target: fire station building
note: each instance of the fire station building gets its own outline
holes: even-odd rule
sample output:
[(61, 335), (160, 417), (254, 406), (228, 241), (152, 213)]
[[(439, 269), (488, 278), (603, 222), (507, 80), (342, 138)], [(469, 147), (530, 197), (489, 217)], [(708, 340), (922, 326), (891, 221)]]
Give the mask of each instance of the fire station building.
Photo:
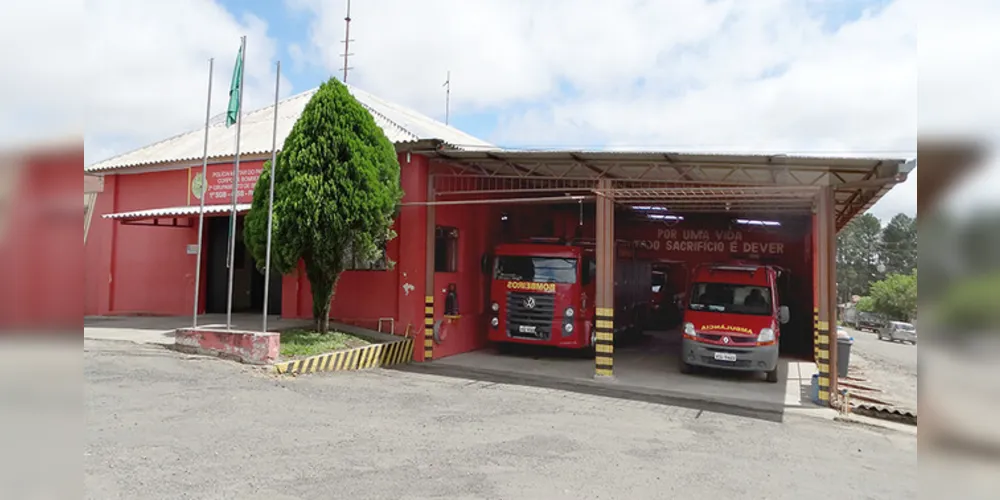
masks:
[[(829, 158), (770, 155), (699, 154), (670, 152), (513, 151), (502, 149), (415, 112), (352, 87), (351, 91), (396, 145), (404, 197), (395, 228), (398, 237), (387, 244), (386, 255), (395, 265), (359, 265), (341, 275), (331, 308), (334, 321), (415, 337), (414, 361), (437, 360), (486, 348), (493, 311), (490, 295), (491, 260), (498, 245), (536, 238), (552, 242), (589, 241), (595, 250), (595, 296), (589, 298), (609, 323), (623, 313), (613, 290), (625, 280), (654, 280), (659, 292), (683, 299), (688, 272), (700, 263), (740, 260), (780, 266), (789, 277), (783, 295), (791, 317), (782, 330), (781, 354), (829, 364), (837, 356), (829, 325), (836, 325), (834, 254), (836, 232), (905, 178), (913, 163), (891, 158)], [(86, 239), (86, 315), (191, 315), (196, 284), (202, 313), (226, 312), (228, 223), (231, 207), (234, 130), (219, 122), (209, 128), (209, 172), (201, 179), (204, 130), (195, 130), (86, 167), (88, 173), (104, 176)], [(263, 277), (239, 241), (235, 252), (234, 312), (261, 311), (264, 280), (272, 280), (269, 309), (284, 318), (311, 318), (311, 296), (304, 270), (283, 276)], [(237, 211), (249, 210), (254, 185), (270, 152), (274, 108), (268, 107), (244, 115)], [(280, 145), (315, 91), (308, 91), (279, 102), (278, 135)], [(615, 260), (622, 247), (631, 257), (649, 261), (657, 277), (616, 275)], [(201, 283), (195, 283), (199, 208), (201, 192), (206, 198)], [(425, 311), (433, 311), (433, 333), (425, 333)]]

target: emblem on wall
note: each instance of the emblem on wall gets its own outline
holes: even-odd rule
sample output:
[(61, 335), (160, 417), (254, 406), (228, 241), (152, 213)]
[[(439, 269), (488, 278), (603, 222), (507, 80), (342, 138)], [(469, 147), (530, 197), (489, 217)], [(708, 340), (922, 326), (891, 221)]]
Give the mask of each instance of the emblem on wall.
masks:
[(204, 193), (206, 189), (204, 178), (200, 172), (192, 176), (191, 185), (191, 193), (195, 198), (200, 200)]

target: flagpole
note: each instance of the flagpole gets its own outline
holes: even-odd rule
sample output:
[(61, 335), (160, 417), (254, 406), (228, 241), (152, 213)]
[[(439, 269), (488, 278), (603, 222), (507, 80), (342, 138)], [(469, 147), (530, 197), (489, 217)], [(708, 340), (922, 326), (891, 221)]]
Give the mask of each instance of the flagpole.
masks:
[(238, 103), (236, 127), (236, 148), (232, 184), (232, 200), (229, 250), (230, 262), (228, 278), (227, 311), (227, 320), (226, 327), (228, 331), (232, 328), (232, 311), (235, 259), (235, 252), (237, 220), (237, 191), (239, 180), (240, 148), (240, 141), (244, 82), (246, 53), (246, 35), (241, 38), (238, 98)]
[(203, 153), (203, 163), (201, 172), (200, 195), (200, 203), (197, 246), (197, 252), (196, 271), (194, 283), (193, 328), (197, 328), (199, 307), (202, 259), (204, 211), (206, 188), (206, 178), (208, 154), (208, 146), (211, 111), (211, 103), (212, 85), (214, 65), (214, 58), (210, 58), (208, 85), (208, 93), (206, 111), (204, 148)]
[(276, 64), (276, 75), (275, 98), (273, 111), (274, 115), (270, 177), (267, 229), (265, 265), (265, 274), (263, 302), (262, 332), (267, 332), (269, 296), (271, 247), (272, 241), (273, 208), (276, 171), (277, 132), (278, 120), (278, 111), (281, 65), (279, 60)]

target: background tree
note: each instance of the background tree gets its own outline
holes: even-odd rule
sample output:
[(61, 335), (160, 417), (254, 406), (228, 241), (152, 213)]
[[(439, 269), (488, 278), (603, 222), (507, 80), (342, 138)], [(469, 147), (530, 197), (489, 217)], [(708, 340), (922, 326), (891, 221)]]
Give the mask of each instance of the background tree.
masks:
[(853, 295), (867, 295), (871, 283), (881, 278), (882, 274), (878, 272), (879, 256), (879, 250), (881, 239), (881, 223), (874, 215), (866, 213), (850, 222), (838, 235), (837, 248), (837, 267), (838, 303), (847, 303)]
[(875, 305), (873, 299), (869, 296), (862, 296), (858, 301), (856, 305), (856, 309), (861, 312), (867, 312), (872, 313), (876, 312)]
[[(403, 195), (400, 186), (400, 170), (394, 147), (371, 116), (338, 80), (331, 79), (318, 89), (291, 130), (277, 159), (271, 264), (276, 271), (289, 274), (302, 261), (311, 286), (315, 327), (321, 333), (328, 332), (331, 303), (339, 276), (352, 263), (370, 263), (381, 258), (385, 242), (396, 236), (391, 228), (396, 209)], [(256, 186), (252, 206), (245, 223), (245, 241), (258, 265), (264, 268), (267, 231), (267, 213), (271, 164), (267, 162)]]
[(881, 251), (880, 260), (884, 263), (886, 274), (908, 274), (917, 268), (917, 234), (916, 219), (900, 212), (891, 219), (882, 230), (881, 237)]
[(917, 274), (915, 270), (912, 274), (890, 274), (886, 279), (873, 283), (870, 290), (870, 296), (874, 312), (883, 314), (894, 320), (903, 321), (909, 321), (915, 318), (917, 310)]

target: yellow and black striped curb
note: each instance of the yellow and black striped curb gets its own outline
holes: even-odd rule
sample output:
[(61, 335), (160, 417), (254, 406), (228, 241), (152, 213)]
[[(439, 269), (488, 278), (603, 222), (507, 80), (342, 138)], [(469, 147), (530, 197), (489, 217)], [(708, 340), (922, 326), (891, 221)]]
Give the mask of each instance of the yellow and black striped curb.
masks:
[(614, 311), (612, 308), (597, 308), (596, 313), (596, 322), (595, 326), (596, 332), (595, 355), (595, 375), (601, 377), (609, 377), (613, 376), (614, 329), (614, 323), (613, 319)]
[(359, 347), (310, 357), (303, 359), (273, 364), (274, 371), (279, 374), (299, 374), (330, 371), (341, 371), (360, 370), (409, 363), (413, 355), (413, 338), (406, 338), (401, 340)]

